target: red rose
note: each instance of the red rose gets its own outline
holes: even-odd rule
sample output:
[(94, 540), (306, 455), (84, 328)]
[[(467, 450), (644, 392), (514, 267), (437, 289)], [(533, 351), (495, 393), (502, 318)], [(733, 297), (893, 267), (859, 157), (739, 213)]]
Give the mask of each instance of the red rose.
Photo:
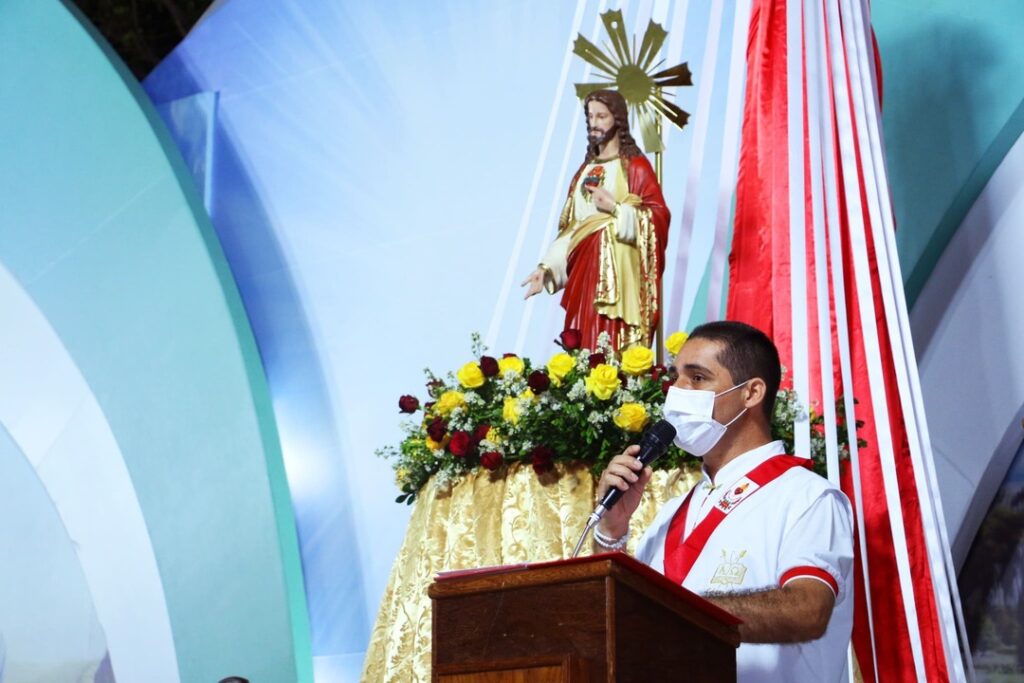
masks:
[(503, 463), (503, 458), (500, 452), (491, 451), (490, 452), (486, 452), (481, 455), (481, 465), (485, 468), (492, 471), (500, 467)]
[(563, 349), (567, 351), (579, 349), (582, 342), (582, 335), (580, 330), (571, 328), (563, 331), (560, 336), (559, 343)]
[(480, 358), (479, 363), (481, 370), (485, 377), (493, 377), (499, 374), (499, 366), (497, 361), (495, 358), (485, 355)]
[(598, 365), (606, 362), (606, 355), (603, 353), (597, 352), (599, 353), (592, 353), (589, 357), (589, 367), (592, 369)]
[(530, 454), (531, 465), (536, 473), (540, 475), (553, 469), (553, 464), (554, 452), (551, 448), (544, 446), (538, 446), (533, 449)]
[(447, 430), (447, 424), (442, 418), (438, 417), (433, 420), (427, 427), (427, 432), (432, 440), (439, 443), (443, 440)]
[(662, 383), (662, 390), (663, 394), (667, 395), (667, 394), (674, 383), (672, 380), (667, 380)]
[(475, 448), (470, 434), (461, 430), (456, 430), (452, 435), (448, 447), (449, 451), (457, 457), (463, 457), (471, 453)]
[(475, 444), (479, 444), (479, 442), (486, 438), (488, 433), (490, 429), (490, 425), (486, 424), (479, 424), (475, 429), (473, 433), (473, 440)]
[(439, 380), (432, 380), (426, 384), (428, 391), (429, 395), (436, 398), (444, 387), (443, 381)]
[(400, 397), (398, 404), (401, 412), (410, 414), (416, 412), (420, 406), (419, 401), (416, 397), (409, 395), (404, 395)]
[(528, 385), (532, 391), (536, 394), (542, 393), (550, 387), (550, 379), (546, 373), (538, 369), (530, 374), (527, 381)]
[(517, 357), (517, 354), (513, 353), (506, 353), (501, 357), (506, 358), (513, 358)]
[(654, 365), (650, 371), (652, 380), (656, 381), (663, 375), (667, 373), (667, 368), (663, 365)]

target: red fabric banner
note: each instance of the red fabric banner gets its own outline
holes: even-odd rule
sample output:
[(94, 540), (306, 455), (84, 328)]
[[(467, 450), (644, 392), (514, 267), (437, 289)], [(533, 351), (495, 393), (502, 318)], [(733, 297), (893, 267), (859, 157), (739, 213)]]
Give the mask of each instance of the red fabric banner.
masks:
[[(887, 329), (867, 211), (863, 217), (867, 232), (872, 291), (859, 292), (855, 282), (848, 210), (843, 194), (843, 173), (837, 154), (836, 169), (845, 286), (845, 298), (857, 416), (866, 423), (858, 433), (869, 445), (858, 453), (863, 500), (856, 500), (849, 470), (842, 475), (842, 488), (863, 513), (867, 548), (856, 546), (854, 648), (865, 681), (916, 680), (888, 506), (885, 494), (881, 458), (894, 458), (911, 573), (912, 592), (916, 606), (915, 622), (921, 636), (925, 681), (949, 680), (918, 497), (896, 379), (893, 355)], [(813, 224), (811, 218), (811, 174), (809, 150), (806, 136), (803, 149), (806, 196), (803, 208), (789, 207), (789, 185), (786, 0), (754, 0), (748, 42), (748, 66), (726, 318), (744, 321), (768, 332), (778, 345), (783, 364), (792, 369), (793, 343), (806, 346), (811, 376), (812, 401), (835, 401), (835, 397), (821, 397), (820, 362), (815, 291)], [(791, 308), (791, 267), (806, 268), (808, 288), (808, 339), (793, 339)], [(885, 380), (882, 387), (870, 387), (863, 325), (867, 323), (877, 328)], [(803, 263), (790, 264), (790, 210), (805, 211), (807, 254)], [(872, 420), (874, 404), (884, 394), (895, 452), (880, 453), (876, 426)], [(830, 290), (830, 320), (820, 322), (831, 329), (836, 390), (842, 392), (834, 308)], [(872, 644), (861, 560), (866, 552), (875, 638)], [(872, 321), (861, 321), (858, 299), (861, 295), (873, 298), (876, 316)], [(834, 144), (839, 148), (833, 97), (833, 111), (822, 112), (822, 125), (833, 134)], [(860, 165), (860, 147), (854, 135), (861, 206), (866, 206), (867, 197)], [(834, 94), (833, 84), (826, 78), (821, 86)], [(879, 666), (874, 671), (872, 648)], [(806, 132), (808, 111), (803, 110)]]

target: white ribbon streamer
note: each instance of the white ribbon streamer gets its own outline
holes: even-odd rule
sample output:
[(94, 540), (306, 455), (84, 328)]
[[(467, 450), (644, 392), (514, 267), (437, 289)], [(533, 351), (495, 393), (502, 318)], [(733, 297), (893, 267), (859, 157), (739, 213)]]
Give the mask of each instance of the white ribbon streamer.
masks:
[(941, 513), (940, 491), (928, 475), (932, 459), (930, 446), (920, 393), (914, 396), (911, 377), (917, 378), (916, 368), (902, 287), (902, 279), (895, 244), (892, 212), (879, 130), (878, 95), (874, 81), (873, 48), (867, 45), (868, 8), (860, 1), (854, 6), (849, 0), (843, 0), (844, 23), (850, 21), (855, 42), (852, 48), (851, 78), (858, 136), (861, 141), (869, 215), (879, 268), (878, 272), (888, 332), (893, 350), (896, 379), (902, 405), (919, 502), (937, 609), (942, 625), (941, 635), (950, 676), (960, 681), (965, 680), (964, 666), (958, 652), (957, 617), (961, 620), (959, 601), (955, 599), (957, 618), (951, 599), (956, 573), (948, 572), (952, 564)]
[[(496, 344), (501, 322), (505, 316), (507, 304), (516, 271), (519, 266), (520, 257), (532, 213), (544, 167), (559, 114), (573, 54), (571, 49), (567, 49), (562, 65), (553, 105), (549, 115), (541, 148), (524, 209), (522, 213), (513, 248), (485, 340), (486, 345), (493, 348)], [(575, 37), (579, 32), (587, 0), (578, 0), (568, 43), (570, 48)]]
[(710, 269), (707, 304), (708, 320), (720, 319), (722, 312), (724, 273), (731, 245), (730, 234), (730, 209), (737, 182), (740, 140), (742, 132), (742, 115), (746, 77), (746, 49), (749, 38), (749, 26), (752, 0), (738, 0), (734, 13), (733, 29), (722, 145), (722, 159), (717, 193), (718, 203), (716, 214), (714, 242), (709, 263)]
[[(786, 2), (787, 34), (787, 129), (789, 174), (788, 185), (790, 241), (790, 305), (792, 338), (793, 388), (801, 404), (807, 406), (809, 395), (809, 364), (807, 344), (801, 342), (808, 339), (807, 304), (805, 296), (807, 263), (805, 212), (804, 133), (803, 123), (804, 109), (803, 64), (803, 16), (801, 2)], [(810, 423), (807, 415), (795, 419), (794, 430), (794, 451), (798, 457), (810, 458)]]
[(876, 318), (859, 184), (860, 174), (856, 157), (854, 124), (850, 112), (850, 94), (847, 87), (847, 65), (844, 50), (845, 37), (842, 30), (843, 23), (836, 3), (828, 2), (828, 25), (832, 37), (831, 52), (833, 82), (845, 197), (848, 216), (850, 246), (853, 258), (854, 275), (871, 395), (871, 401), (879, 456), (903, 604), (917, 680), (924, 683), (926, 674), (905, 530), (895, 464), (891, 455), (894, 451), (889, 419), (888, 401), (884, 391), (885, 377), (881, 363), (881, 348), (874, 322)]

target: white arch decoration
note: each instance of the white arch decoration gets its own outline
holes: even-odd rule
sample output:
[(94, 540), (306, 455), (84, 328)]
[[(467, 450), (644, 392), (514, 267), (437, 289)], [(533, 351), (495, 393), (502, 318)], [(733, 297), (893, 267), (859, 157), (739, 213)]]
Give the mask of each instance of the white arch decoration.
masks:
[(984, 188), (936, 265), (911, 314), (923, 393), (928, 413), (936, 468), (956, 565), (961, 567), (977, 530), (1024, 437), (1024, 354), (1021, 350), (1024, 337), (1024, 275), (1019, 261), (1024, 249), (1024, 138), (1018, 139)]
[(56, 508), (75, 548), (106, 638), (113, 671), (118, 681), (148, 681), (154, 683), (177, 683), (180, 679), (169, 614), (155, 555), (135, 489), (116, 439), (91, 389), (50, 323), (10, 272), (0, 265), (0, 386), (17, 389), (0, 392), (0, 421), (30, 462)]

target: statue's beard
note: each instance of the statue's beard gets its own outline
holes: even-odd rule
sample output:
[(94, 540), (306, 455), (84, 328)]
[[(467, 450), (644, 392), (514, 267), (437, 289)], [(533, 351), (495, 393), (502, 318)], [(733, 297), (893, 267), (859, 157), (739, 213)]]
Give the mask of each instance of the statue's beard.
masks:
[(604, 145), (616, 136), (618, 132), (618, 125), (614, 125), (606, 131), (602, 131), (598, 129), (588, 129), (588, 136), (591, 143), (596, 145), (599, 147)]

